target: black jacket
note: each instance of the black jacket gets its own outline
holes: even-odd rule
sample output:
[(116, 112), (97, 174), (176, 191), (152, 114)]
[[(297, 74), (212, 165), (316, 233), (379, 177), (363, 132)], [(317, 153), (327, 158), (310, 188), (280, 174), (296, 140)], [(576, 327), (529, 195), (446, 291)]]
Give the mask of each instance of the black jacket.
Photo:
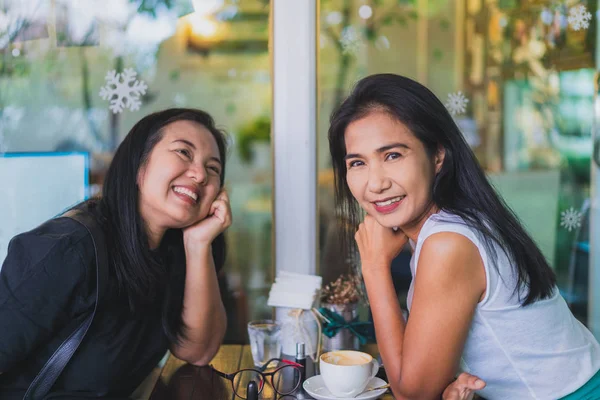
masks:
[[(34, 230), (18, 235), (11, 240), (6, 258), (0, 271), (0, 372), (0, 399), (21, 399), (29, 385), (53, 352), (94, 307), (96, 286), (94, 249), (91, 237), (84, 227), (69, 218), (57, 218), (49, 221)], [(160, 302), (143, 313), (131, 314), (125, 301), (121, 306), (114, 303), (109, 307), (99, 309), (85, 338), (54, 386), (52, 398), (80, 398), (104, 396), (117, 397), (130, 395), (165, 355), (169, 344), (162, 328)]]

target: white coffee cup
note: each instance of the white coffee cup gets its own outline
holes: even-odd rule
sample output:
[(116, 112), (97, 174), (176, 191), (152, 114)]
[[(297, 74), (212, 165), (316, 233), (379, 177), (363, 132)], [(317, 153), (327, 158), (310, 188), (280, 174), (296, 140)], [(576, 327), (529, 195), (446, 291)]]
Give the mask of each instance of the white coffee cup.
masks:
[(325, 353), (320, 357), (320, 373), (327, 388), (335, 397), (352, 397), (364, 391), (368, 383), (377, 373), (379, 369), (379, 363), (370, 355), (363, 352), (347, 350), (342, 350)]

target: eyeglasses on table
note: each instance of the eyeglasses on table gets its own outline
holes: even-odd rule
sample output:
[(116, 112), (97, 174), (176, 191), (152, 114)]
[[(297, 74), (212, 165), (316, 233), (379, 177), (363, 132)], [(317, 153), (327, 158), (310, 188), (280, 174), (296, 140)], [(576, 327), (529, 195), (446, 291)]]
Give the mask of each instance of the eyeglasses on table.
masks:
[[(270, 381), (271, 386), (278, 395), (283, 396), (287, 396), (295, 392), (301, 384), (301, 373), (302, 365), (289, 360), (274, 358), (268, 361), (262, 366), (258, 368), (246, 369), (242, 369), (232, 373), (225, 373), (217, 370), (211, 365), (211, 369), (218, 375), (229, 380), (231, 383), (233, 391), (238, 398), (247, 399), (247, 392), (248, 384), (252, 381), (256, 382), (259, 395), (263, 390), (266, 382)], [(273, 362), (277, 362), (275, 369), (269, 372), (265, 372)]]

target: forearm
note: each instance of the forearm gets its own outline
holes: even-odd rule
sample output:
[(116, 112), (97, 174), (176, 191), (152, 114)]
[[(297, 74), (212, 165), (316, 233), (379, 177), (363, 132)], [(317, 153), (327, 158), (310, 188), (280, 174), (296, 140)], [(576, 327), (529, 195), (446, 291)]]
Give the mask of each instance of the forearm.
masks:
[(387, 376), (397, 399), (403, 399), (396, 389), (400, 382), (401, 371), (402, 367), (401, 362), (402, 358), (405, 324), (394, 287), (390, 271), (382, 269), (375, 271), (370, 271), (363, 269), (363, 275), (369, 299), (370, 307), (372, 311), (378, 347), (385, 366)]
[(185, 327), (185, 336), (180, 345), (175, 347), (175, 356), (196, 365), (205, 365), (214, 357), (223, 339), (226, 328), (226, 316), (220, 293), (211, 250), (210, 246), (195, 252), (186, 252), (186, 276), (182, 316)]

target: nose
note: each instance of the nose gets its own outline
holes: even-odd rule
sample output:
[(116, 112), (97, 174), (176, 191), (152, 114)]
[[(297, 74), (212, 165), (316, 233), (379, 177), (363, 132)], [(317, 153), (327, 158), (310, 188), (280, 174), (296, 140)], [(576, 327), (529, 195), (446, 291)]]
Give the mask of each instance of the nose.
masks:
[(377, 165), (371, 165), (369, 170), (368, 181), (368, 189), (373, 193), (381, 193), (390, 188), (391, 186), (391, 181), (388, 177), (385, 170), (381, 167)]
[(188, 176), (197, 183), (200, 183), (201, 185), (205, 185), (207, 181), (207, 178), (208, 174), (204, 166), (205, 165), (195, 164), (190, 164), (190, 166), (188, 170)]

